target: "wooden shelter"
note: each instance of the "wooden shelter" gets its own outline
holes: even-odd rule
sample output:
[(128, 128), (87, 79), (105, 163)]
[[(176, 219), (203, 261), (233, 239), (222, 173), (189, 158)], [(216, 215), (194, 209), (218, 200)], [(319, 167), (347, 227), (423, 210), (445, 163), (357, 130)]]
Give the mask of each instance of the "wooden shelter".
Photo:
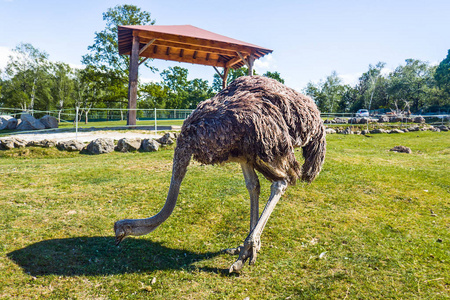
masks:
[[(253, 64), (255, 60), (273, 51), (272, 50), (224, 36), (189, 25), (176, 25), (172, 26), (160, 25), (130, 25), (130, 26), (118, 26), (119, 55), (130, 55), (128, 105), (129, 111), (127, 125), (136, 125), (136, 109), (138, 74), (138, 66), (149, 58), (160, 59), (212, 66), (221, 77), (225, 89), (229, 68), (237, 69), (245, 65), (249, 68), (249, 75), (253, 74)], [(218, 71), (218, 67), (223, 68), (223, 72)], [(145, 58), (140, 61), (139, 57)]]

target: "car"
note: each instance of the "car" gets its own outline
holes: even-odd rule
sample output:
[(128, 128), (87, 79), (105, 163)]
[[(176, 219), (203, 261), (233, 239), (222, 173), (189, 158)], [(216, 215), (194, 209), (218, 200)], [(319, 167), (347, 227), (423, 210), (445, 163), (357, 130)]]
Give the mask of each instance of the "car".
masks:
[(369, 117), (369, 111), (366, 109), (359, 109), (356, 113), (356, 117)]

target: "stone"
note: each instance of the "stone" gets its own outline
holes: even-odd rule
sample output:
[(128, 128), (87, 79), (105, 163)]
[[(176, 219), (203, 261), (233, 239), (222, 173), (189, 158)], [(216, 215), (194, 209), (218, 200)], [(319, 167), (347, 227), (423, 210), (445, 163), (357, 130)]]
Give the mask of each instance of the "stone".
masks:
[(379, 116), (378, 118), (378, 122), (381, 123), (388, 123), (390, 120), (388, 116)]
[(389, 150), (391, 151), (403, 153), (408, 153), (408, 154), (412, 153), (412, 150), (408, 147), (403, 146), (399, 145), (401, 146), (396, 146), (393, 148)]
[(348, 124), (349, 120), (345, 118), (336, 117), (333, 121), (335, 122), (333, 123), (342, 124)]
[(370, 133), (370, 131), (368, 130), (362, 130), (361, 134), (364, 135), (366, 135)]
[(64, 151), (73, 152), (77, 151), (81, 151), (84, 147), (85, 146), (82, 142), (74, 140), (70, 140), (68, 141), (61, 141), (56, 144), (56, 146), (59, 150)]
[(139, 150), (141, 146), (141, 139), (139, 138), (123, 138), (119, 140), (117, 146), (115, 147), (115, 151), (124, 152), (130, 152)]
[(441, 131), (449, 131), (449, 128), (445, 125), (438, 125), (440, 126), (435, 126)]
[(417, 116), (413, 118), (412, 122), (417, 123), (425, 123), (425, 118), (424, 118), (421, 116)]
[(404, 133), (404, 131), (397, 129), (393, 129), (388, 132), (389, 134), (396, 133)]
[(58, 122), (57, 118), (54, 117), (49, 115), (46, 115), (39, 119), (39, 120), (45, 127), (46, 129), (57, 128), (58, 128)]
[(144, 152), (151, 152), (158, 151), (160, 144), (156, 141), (152, 139), (143, 139), (141, 145), (141, 150)]
[(325, 132), (327, 133), (325, 134), (335, 134), (336, 132), (337, 131), (331, 128), (326, 128)]
[(32, 141), (28, 142), (26, 146), (28, 147), (32, 146), (39, 147), (47, 148), (54, 147), (56, 146), (57, 142), (53, 140), (49, 140), (45, 139), (44, 140), (36, 141)]
[(3, 138), (5, 139), (0, 139), (0, 150), (8, 150), (16, 148), (21, 148), (26, 146), (27, 142), (23, 140), (16, 138)]
[(87, 154), (91, 154), (95, 155), (107, 153), (114, 151), (114, 141), (110, 138), (97, 138), (89, 143), (83, 150), (83, 152)]
[(157, 140), (160, 144), (165, 145), (169, 145), (173, 144), (175, 139), (175, 135), (172, 133), (166, 133), (164, 136)]
[(418, 126), (412, 126), (408, 128), (407, 127), (408, 131), (412, 132), (416, 131), (420, 131), (420, 127)]
[(18, 124), (18, 120), (15, 118), (11, 116), (7, 115), (1, 115), (0, 118), (0, 130), (4, 130), (7, 129), (12, 130), (16, 129), (16, 128)]
[(384, 133), (386, 133), (386, 130), (379, 128), (375, 129), (374, 129), (370, 131), (371, 134)]
[(353, 134), (351, 127), (348, 127), (346, 128), (342, 131), (339, 133), (344, 134)]
[(45, 129), (45, 126), (39, 120), (35, 119), (32, 115), (24, 113), (21, 116), (21, 121), (19, 125), (18, 125), (16, 129), (24, 131), (25, 130), (32, 130)]

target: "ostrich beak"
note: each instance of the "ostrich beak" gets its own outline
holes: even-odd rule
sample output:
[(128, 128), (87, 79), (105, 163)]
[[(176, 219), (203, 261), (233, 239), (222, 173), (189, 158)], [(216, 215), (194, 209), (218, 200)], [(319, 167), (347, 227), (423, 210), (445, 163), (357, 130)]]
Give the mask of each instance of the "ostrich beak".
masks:
[(116, 235), (115, 242), (115, 243), (117, 247), (122, 241), (125, 237), (125, 234), (118, 234), (120, 235)]

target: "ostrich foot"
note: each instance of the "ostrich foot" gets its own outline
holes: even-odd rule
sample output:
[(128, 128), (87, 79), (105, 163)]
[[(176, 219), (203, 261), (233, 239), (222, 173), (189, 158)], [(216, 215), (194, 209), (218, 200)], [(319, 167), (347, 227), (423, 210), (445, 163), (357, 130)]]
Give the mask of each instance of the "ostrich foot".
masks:
[(240, 246), (233, 248), (229, 248), (222, 250), (224, 253), (231, 255), (235, 255), (239, 254), (241, 250), (243, 247), (244, 246)]
[(249, 263), (249, 265), (253, 265), (256, 262), (257, 254), (261, 247), (261, 244), (260, 239), (252, 239), (254, 240), (247, 241), (247, 239), (244, 243), (244, 246), (238, 247), (240, 250), (239, 257), (235, 263), (230, 267), (229, 272), (231, 273), (236, 272), (240, 272), (246, 261), (250, 258)]

